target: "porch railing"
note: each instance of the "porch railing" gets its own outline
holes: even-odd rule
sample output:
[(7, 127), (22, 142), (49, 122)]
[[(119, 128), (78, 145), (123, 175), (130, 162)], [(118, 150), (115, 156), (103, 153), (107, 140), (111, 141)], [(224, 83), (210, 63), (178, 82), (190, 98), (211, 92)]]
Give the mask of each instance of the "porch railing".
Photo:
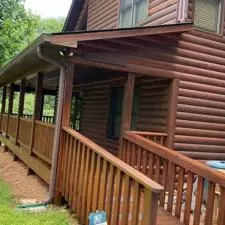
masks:
[(35, 134), (33, 147), (32, 152), (34, 153), (43, 160), (50, 164), (51, 164), (52, 148), (54, 135), (55, 127), (53, 124), (46, 123), (39, 121), (35, 121)]
[(167, 134), (165, 133), (148, 132), (145, 131), (132, 131), (132, 132), (141, 136), (148, 139), (160, 144), (165, 146), (167, 137)]
[(6, 114), (2, 114), (1, 123), (1, 130), (2, 132), (6, 132), (7, 128), (8, 115)]
[(58, 190), (65, 198), (72, 210), (75, 211), (83, 224), (88, 224), (88, 214), (97, 210), (103, 210), (107, 212), (108, 220), (108, 225), (123, 225), (133, 223), (133, 224), (152, 225), (156, 224), (156, 218), (159, 195), (163, 189), (161, 186), (134, 169), (79, 133), (65, 126), (62, 133), (60, 152), (59, 156), (58, 173), (60, 177), (58, 185)]
[(8, 121), (8, 129), (7, 133), (9, 137), (10, 136), (12, 138), (16, 139), (17, 127), (17, 121), (18, 121), (16, 116), (11, 116), (13, 115), (9, 116)]
[(54, 134), (55, 126), (52, 124), (36, 120), (34, 124), (34, 133), (33, 130), (33, 120), (24, 118), (25, 117), (20, 117), (18, 122), (18, 118), (16, 115), (12, 115), (2, 114), (1, 125), (1, 131), (8, 137), (16, 144), (18, 143), (22, 146), (28, 151), (37, 156), (41, 159), (49, 164), (51, 164), (52, 147), (53, 143)]
[(141, 136), (131, 132), (125, 132), (123, 140), (122, 159), (142, 173), (164, 186), (165, 190), (160, 199), (160, 205), (166, 208), (168, 212), (174, 215), (186, 224), (195, 224), (193, 225), (203, 224), (207, 225), (212, 224), (225, 225), (225, 175), (222, 173), (214, 170), (202, 163), (187, 157)]
[(32, 131), (32, 120), (26, 119), (21, 117), (19, 122), (18, 139), (18, 143), (25, 147), (29, 149), (30, 147)]

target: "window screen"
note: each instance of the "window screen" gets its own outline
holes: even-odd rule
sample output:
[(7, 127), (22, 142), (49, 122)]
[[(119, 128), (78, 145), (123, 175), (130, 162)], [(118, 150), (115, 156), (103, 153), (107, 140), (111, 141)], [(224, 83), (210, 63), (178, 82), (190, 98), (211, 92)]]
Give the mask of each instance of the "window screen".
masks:
[(131, 27), (137, 25), (137, 24), (148, 16), (148, 0), (121, 0), (120, 11), (120, 24), (119, 26), (123, 28), (127, 27)]
[(214, 32), (218, 33), (220, 31), (220, 27), (221, 7), (221, 1), (219, 0), (195, 0), (195, 10), (194, 25), (199, 28), (207, 31)]

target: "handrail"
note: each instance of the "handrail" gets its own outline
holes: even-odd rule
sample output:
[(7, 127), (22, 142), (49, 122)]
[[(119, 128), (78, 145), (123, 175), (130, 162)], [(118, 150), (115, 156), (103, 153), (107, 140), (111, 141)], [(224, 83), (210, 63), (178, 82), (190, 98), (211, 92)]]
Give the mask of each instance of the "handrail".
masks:
[(202, 163), (198, 161), (192, 159), (186, 156), (161, 145), (154, 142), (141, 136), (137, 136), (137, 135), (131, 132), (127, 131), (126, 133), (125, 131), (124, 137), (128, 140), (146, 149), (151, 149), (151, 153), (157, 154), (157, 155), (166, 159), (167, 159), (175, 164), (201, 176), (222, 186), (225, 187), (225, 175), (222, 173), (213, 169)]
[(146, 136), (157, 136), (161, 137), (161, 136), (165, 137), (169, 136), (165, 133), (152, 132), (144, 131), (130, 131), (130, 132), (143, 136), (143, 135)]
[(95, 152), (115, 166), (128, 175), (133, 178), (145, 187), (156, 193), (161, 193), (164, 188), (160, 185), (133, 168), (107, 151), (84, 136), (78, 132), (68, 127), (63, 127), (63, 130), (80, 141), (85, 143), (88, 147), (94, 150)]

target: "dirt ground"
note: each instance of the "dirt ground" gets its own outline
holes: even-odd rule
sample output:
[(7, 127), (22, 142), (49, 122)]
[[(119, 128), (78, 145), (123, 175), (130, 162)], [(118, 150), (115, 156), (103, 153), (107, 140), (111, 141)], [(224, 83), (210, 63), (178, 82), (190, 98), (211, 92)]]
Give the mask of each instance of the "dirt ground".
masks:
[(23, 162), (19, 161), (13, 161), (13, 155), (9, 152), (3, 152), (3, 148), (0, 148), (0, 177), (4, 179), (10, 186), (12, 188), (12, 192), (16, 199), (18, 201), (22, 199), (35, 199), (38, 201), (42, 201), (47, 199), (48, 195), (48, 187), (45, 182), (35, 175), (31, 175), (27, 176), (27, 168)]

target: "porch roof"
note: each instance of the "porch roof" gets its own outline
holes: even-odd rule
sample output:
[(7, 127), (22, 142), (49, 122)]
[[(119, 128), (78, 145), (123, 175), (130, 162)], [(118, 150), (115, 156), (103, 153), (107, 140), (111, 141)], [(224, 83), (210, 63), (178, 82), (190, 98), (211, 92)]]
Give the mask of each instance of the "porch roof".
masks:
[[(106, 30), (89, 31), (81, 32), (69, 32), (61, 33), (43, 34), (38, 38), (30, 45), (19, 54), (11, 61), (2, 68), (0, 72), (0, 85), (3, 85), (9, 82), (13, 82), (17, 80), (39, 71), (43, 71), (52, 65), (39, 58), (37, 52), (37, 48), (40, 47), (43, 49), (44, 54), (60, 62), (64, 62), (67, 58), (59, 54), (59, 51), (65, 48), (71, 48), (75, 50), (75, 51), (79, 50), (78, 44), (86, 43), (90, 41), (113, 40), (111, 39), (127, 38), (147, 36), (154, 35), (158, 35), (172, 33), (179, 33), (187, 31), (193, 29), (193, 26), (190, 22), (185, 24), (165, 25), (158, 26), (142, 27), (120, 29)], [(79, 58), (83, 63), (84, 58), (78, 51), (76, 54), (76, 59), (79, 65)], [(120, 68), (112, 67), (116, 70)]]

